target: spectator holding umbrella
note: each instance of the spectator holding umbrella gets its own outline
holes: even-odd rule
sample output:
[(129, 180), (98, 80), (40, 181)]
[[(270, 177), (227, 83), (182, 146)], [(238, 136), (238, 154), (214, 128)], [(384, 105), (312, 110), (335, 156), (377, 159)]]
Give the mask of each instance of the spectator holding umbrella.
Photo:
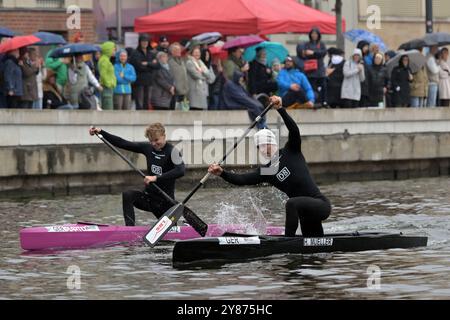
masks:
[(393, 99), (394, 107), (408, 107), (411, 99), (411, 90), (410, 85), (414, 78), (413, 77), (409, 64), (409, 55), (404, 55), (400, 57), (399, 65), (394, 68), (392, 72), (391, 81), (391, 85), (394, 92)]
[[(18, 36), (1, 42), (0, 47), (0, 54), (5, 54), (2, 59), (1, 67), (3, 75), (1, 78), (3, 83), (3, 94), (7, 96), (6, 100), (8, 107), (13, 108), (21, 107), (21, 99), (24, 93), (24, 84), (23, 80), (24, 76), (21, 66), (25, 65), (21, 57), (28, 54), (27, 53), (26, 47), (35, 44), (41, 40), (35, 36), (31, 35), (29, 36)], [(33, 85), (36, 87), (36, 77)], [(26, 89), (29, 89), (28, 85)]]
[[(388, 82), (386, 96), (386, 107), (389, 108), (393, 107), (393, 92), (392, 90), (390, 81), (391, 77), (391, 72), (387, 71), (387, 80)], [(385, 66), (387, 65), (389, 61), (395, 57), (396, 55), (395, 51), (391, 50), (388, 50), (385, 54)]]
[(137, 75), (137, 79), (135, 83), (135, 91), (136, 110), (150, 109), (152, 82), (152, 73), (160, 67), (160, 66), (156, 58), (156, 53), (150, 46), (150, 37), (146, 34), (141, 34), (139, 38), (139, 44), (137, 48), (133, 53), (131, 57), (130, 62), (135, 68)]
[(318, 93), (320, 102), (323, 106), (327, 106), (326, 99), (327, 94), (326, 73), (324, 59), (327, 54), (327, 48), (324, 42), (321, 41), (321, 34), (319, 28), (313, 28), (309, 34), (309, 41), (297, 47), (297, 55), (303, 62), (303, 68), (304, 72), (307, 76), (310, 83), (316, 93)]
[[(359, 100), (360, 102), (359, 107), (363, 107), (362, 108), (370, 106), (369, 87), (368, 80), (367, 71), (370, 66), (371, 65), (370, 53), (370, 45), (368, 41), (363, 40), (359, 42), (358, 41), (357, 48), (361, 50), (362, 54), (362, 58), (361, 63), (363, 64), (365, 71), (365, 75), (364, 79), (361, 84), (361, 97)], [(366, 62), (370, 62), (368, 65)]]
[[(0, 109), (3, 108), (7, 108), (6, 99), (6, 93), (4, 90), (4, 85), (5, 87), (3, 72), (4, 74), (4, 61), (5, 55), (4, 53), (0, 53)], [(8, 41), (9, 38), (1, 37), (0, 35), (0, 44), (2, 44), (4, 42)]]
[(363, 62), (363, 58), (361, 49), (355, 49), (351, 59), (345, 62), (343, 70), (344, 78), (342, 88), (341, 97), (343, 101), (343, 108), (358, 108), (360, 104), (361, 94), (361, 85), (365, 79), (365, 68)]
[(101, 92), (103, 91), (103, 88), (95, 77), (91, 70), (86, 64), (84, 60), (83, 54), (75, 54), (74, 57), (74, 62), (69, 66), (68, 75), (68, 80), (66, 86), (64, 90), (64, 96), (69, 102), (71, 106), (75, 109), (82, 108), (87, 108), (84, 105), (80, 104), (80, 96), (88, 94), (90, 95), (89, 91), (89, 86), (91, 85)]
[(66, 66), (70, 63), (67, 58), (54, 58), (53, 59), (52, 54), (55, 48), (51, 50), (50, 50), (47, 55), (45, 61), (45, 66), (48, 70), (52, 70), (56, 75), (56, 85), (57, 85), (60, 92), (63, 92), (63, 89), (66, 85), (68, 78), (68, 66)]
[(128, 55), (127, 50), (123, 49), (116, 52), (116, 62), (114, 66), (115, 76), (117, 80), (117, 85), (114, 90), (114, 110), (130, 110), (132, 100), (131, 96), (132, 92), (132, 85), (136, 80), (136, 73), (134, 67), (128, 63)]
[(446, 48), (441, 49), (441, 54), (439, 64), (440, 64), (439, 81), (439, 86), (440, 106), (446, 107), (450, 107), (450, 67), (448, 62), (449, 52), (450, 51)]
[(209, 70), (201, 59), (201, 51), (199, 47), (194, 47), (191, 51), (186, 64), (187, 71), (189, 82), (189, 88), (188, 97), (190, 104), (190, 110), (206, 110), (208, 106), (208, 99), (209, 89), (208, 85), (214, 83), (215, 79), (215, 76), (211, 68)]
[(438, 46), (432, 46), (429, 53), (427, 57), (427, 72), (429, 81), (428, 96), (427, 103), (427, 107), (433, 107), (437, 106), (438, 93), (439, 85), (439, 74), (440, 70), (439, 65), (436, 58), (436, 54), (440, 51)]
[(34, 62), (30, 58), (29, 49), (25, 47), (20, 49), (19, 65), (22, 71), (23, 94), (21, 97), (21, 108), (32, 109), (34, 101), (38, 100), (37, 75), (39, 72), (39, 66)]
[(188, 83), (188, 78), (185, 59), (182, 56), (182, 48), (181, 44), (177, 43), (173, 43), (169, 48), (170, 56), (168, 62), (171, 74), (174, 78), (175, 90), (175, 94), (174, 98), (172, 102), (172, 109), (176, 109), (178, 104), (179, 107), (185, 100), (188, 93), (189, 88)]
[[(429, 83), (427, 72), (425, 64), (420, 70), (413, 74), (413, 80), (411, 84), (411, 99), (410, 106), (416, 108), (420, 108), (425, 107), (428, 94), (428, 87)], [(424, 50), (420, 47), (419, 51), (421, 52)]]
[(240, 47), (236, 47), (228, 49), (229, 56), (225, 62), (224, 65), (224, 74), (227, 80), (233, 80), (233, 76), (236, 71), (239, 71), (245, 74), (249, 71), (250, 67), (248, 63), (242, 58), (244, 49)]
[(19, 48), (11, 51), (7, 52), (3, 58), (3, 74), (4, 92), (6, 95), (6, 104), (8, 108), (16, 109), (21, 107), (21, 98), (23, 95), (23, 79), (21, 66), (19, 65), (19, 61), (20, 55)]
[(341, 96), (342, 86), (344, 78), (343, 70), (345, 62), (344, 55), (344, 51), (340, 49), (336, 48), (329, 48), (328, 52), (330, 56), (330, 61), (327, 69), (326, 74), (328, 78), (327, 91), (327, 101), (328, 105), (332, 108), (337, 108), (342, 106)]
[(115, 75), (115, 71), (114, 66), (111, 62), (111, 59), (115, 54), (116, 47), (114, 43), (110, 41), (108, 41), (101, 46), (102, 54), (98, 63), (99, 72), (100, 76), (100, 83), (103, 88), (101, 95), (101, 104), (103, 110), (113, 110), (114, 106), (113, 100), (114, 94), (114, 90), (117, 84), (117, 79)]
[[(6, 56), (6, 54), (2, 53), (0, 53), (0, 109), (5, 108), (7, 108), (6, 101), (6, 92), (4, 91), (5, 83), (3, 78), (4, 66), (4, 60)], [(9, 37), (3, 37), (3, 33), (1, 37), (0, 35), (0, 44), (1, 44), (9, 40)], [(13, 34), (13, 33), (9, 34), (7, 36), (11, 35), (12, 38)], [(5, 31), (9, 33), (9, 30)]]
[(160, 65), (159, 69), (155, 71), (153, 79), (153, 83), (152, 104), (155, 110), (170, 110), (172, 100), (176, 93), (175, 83), (174, 78), (170, 71), (170, 67), (168, 63), (168, 54), (163, 51), (159, 51), (157, 55), (157, 59)]
[(261, 47), (256, 49), (256, 59), (251, 62), (249, 72), (248, 85), (250, 94), (255, 95), (262, 94), (271, 95), (272, 93), (277, 91), (278, 87), (277, 82), (273, 81), (272, 74), (272, 69), (268, 67), (267, 58), (267, 53), (265, 49)]
[(367, 72), (368, 80), (368, 84), (370, 88), (369, 99), (370, 97), (370, 106), (375, 107), (384, 107), (384, 97), (387, 92), (388, 80), (387, 73), (387, 69), (384, 64), (384, 57), (382, 53), (375, 53), (373, 59), (372, 66), (368, 68)]

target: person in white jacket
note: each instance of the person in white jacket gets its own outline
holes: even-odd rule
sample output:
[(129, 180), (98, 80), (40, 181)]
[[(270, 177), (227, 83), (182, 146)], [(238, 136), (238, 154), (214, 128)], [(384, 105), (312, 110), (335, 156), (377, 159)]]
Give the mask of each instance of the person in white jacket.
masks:
[(449, 51), (446, 47), (441, 50), (441, 57), (439, 67), (440, 65), (439, 78), (439, 90), (440, 102), (440, 106), (449, 107), (450, 105), (450, 67), (448, 61)]
[(351, 58), (345, 63), (343, 69), (344, 79), (342, 87), (341, 96), (343, 103), (343, 108), (355, 108), (359, 107), (359, 103), (361, 99), (361, 84), (365, 79), (365, 73), (364, 66), (362, 62), (362, 51), (359, 49), (355, 49), (353, 54)]
[(427, 103), (427, 107), (433, 107), (437, 106), (437, 102), (439, 82), (439, 73), (440, 69), (435, 56), (439, 50), (438, 46), (434, 46), (430, 48), (430, 52), (427, 57), (427, 71), (429, 82), (429, 86)]

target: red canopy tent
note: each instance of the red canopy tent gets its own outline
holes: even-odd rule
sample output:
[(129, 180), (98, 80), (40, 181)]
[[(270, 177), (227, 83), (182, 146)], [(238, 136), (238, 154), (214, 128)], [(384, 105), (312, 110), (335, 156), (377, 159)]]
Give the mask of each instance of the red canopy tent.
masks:
[(299, 3), (294, 0), (186, 0), (180, 4), (162, 11), (146, 16), (135, 19), (135, 31), (142, 33), (163, 34), (177, 36), (194, 36), (206, 32), (216, 31), (228, 36), (234, 35), (291, 33), (308, 33), (312, 27), (319, 27), (323, 34), (336, 34), (336, 21), (335, 16), (319, 11)]

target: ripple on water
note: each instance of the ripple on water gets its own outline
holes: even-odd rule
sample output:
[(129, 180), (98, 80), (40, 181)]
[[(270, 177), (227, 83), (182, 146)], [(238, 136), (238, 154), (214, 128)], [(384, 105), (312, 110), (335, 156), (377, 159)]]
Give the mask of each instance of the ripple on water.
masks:
[[(358, 253), (339, 253), (319, 255), (280, 255), (246, 263), (193, 270), (174, 270), (171, 263), (172, 245), (164, 245), (154, 250), (140, 246), (131, 247), (121, 246), (109, 248), (40, 254), (21, 254), (17, 234), (22, 226), (62, 224), (88, 220), (106, 224), (122, 224), (121, 196), (74, 196), (55, 199), (34, 199), (23, 201), (0, 201), (0, 212), (8, 212), (8, 216), (0, 214), (0, 221), (3, 226), (0, 250), (0, 299), (245, 299), (394, 299), (444, 299), (450, 297), (450, 250), (449, 246), (450, 232), (450, 178), (439, 179), (423, 179), (410, 181), (346, 183), (325, 186), (321, 189), (331, 200), (334, 206), (333, 214), (325, 225), (326, 232), (402, 232), (408, 234), (423, 234), (429, 236), (429, 247), (424, 249), (378, 251)], [(219, 223), (229, 218), (257, 229), (264, 224), (283, 225), (285, 196), (273, 188), (233, 189), (205, 189), (192, 200), (190, 207), (208, 222)], [(67, 268), (72, 265), (80, 266), (82, 286), (80, 290), (67, 290)], [(381, 288), (377, 290), (367, 288), (368, 269), (371, 265), (381, 268)], [(148, 214), (138, 211), (136, 215), (141, 225), (151, 225), (154, 221)], [(187, 192), (181, 192), (177, 195), (182, 198)], [(225, 211), (235, 216), (223, 216)]]

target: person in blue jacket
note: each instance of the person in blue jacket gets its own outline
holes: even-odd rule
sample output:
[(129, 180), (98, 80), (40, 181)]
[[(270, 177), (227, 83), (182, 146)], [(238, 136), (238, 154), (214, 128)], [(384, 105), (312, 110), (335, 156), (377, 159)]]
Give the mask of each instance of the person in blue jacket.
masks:
[(315, 96), (314, 91), (306, 76), (296, 68), (292, 57), (287, 57), (285, 61), (285, 68), (281, 70), (278, 76), (277, 80), (279, 87), (279, 91), (280, 95), (283, 99), (283, 106), (286, 108), (293, 105), (297, 103), (304, 105), (310, 108), (314, 107), (315, 100)]
[(128, 63), (128, 54), (126, 50), (122, 49), (116, 53), (116, 62), (114, 66), (115, 71), (115, 75), (117, 79), (117, 85), (114, 90), (114, 110), (131, 110), (132, 90), (131, 86), (136, 80), (136, 74), (135, 69), (132, 65)]
[[(262, 104), (258, 100), (254, 98), (248, 93), (244, 87), (245, 82), (243, 73), (236, 70), (233, 75), (232, 80), (227, 80), (224, 86), (222, 96), (223, 94), (223, 103), (226, 108), (230, 110), (237, 109), (247, 109), (251, 120), (253, 121), (263, 112), (264, 108)], [(267, 128), (266, 119), (265, 117), (258, 123), (257, 128), (260, 130)]]

